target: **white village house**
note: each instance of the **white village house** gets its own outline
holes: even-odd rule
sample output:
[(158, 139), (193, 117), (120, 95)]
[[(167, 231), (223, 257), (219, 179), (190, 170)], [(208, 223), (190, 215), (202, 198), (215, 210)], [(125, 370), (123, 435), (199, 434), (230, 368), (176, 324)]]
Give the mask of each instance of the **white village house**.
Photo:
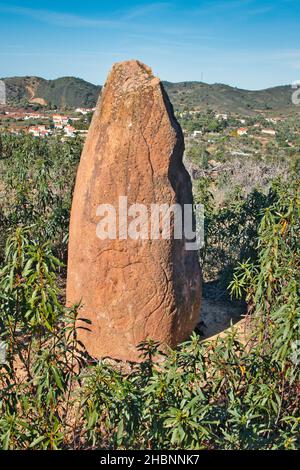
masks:
[(272, 129), (262, 129), (261, 132), (262, 134), (271, 135), (269, 136), (274, 136), (276, 135), (276, 131)]
[(70, 117), (61, 115), (55, 114), (52, 117), (54, 125), (56, 129), (62, 129), (69, 124), (69, 118)]

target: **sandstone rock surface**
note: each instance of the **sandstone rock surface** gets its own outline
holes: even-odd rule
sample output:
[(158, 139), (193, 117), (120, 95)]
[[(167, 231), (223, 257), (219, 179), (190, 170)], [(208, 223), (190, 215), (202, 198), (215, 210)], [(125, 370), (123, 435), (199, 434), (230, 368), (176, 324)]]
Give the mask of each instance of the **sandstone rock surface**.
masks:
[(188, 337), (199, 319), (201, 291), (200, 270), (196, 251), (185, 251), (185, 240), (170, 239), (166, 240), (99, 239), (96, 230), (99, 219), (96, 207), (105, 203), (118, 207), (120, 196), (128, 196), (128, 205), (136, 203), (145, 204), (192, 204), (192, 194), (190, 178), (182, 162), (184, 144), (181, 129), (174, 116), (172, 107), (159, 79), (153, 76), (151, 69), (137, 61), (127, 61), (113, 66), (96, 108), (81, 158), (76, 181), (71, 214), (67, 288), (67, 302), (69, 306), (81, 301), (80, 316), (91, 320), (90, 331), (78, 329), (79, 338), (94, 358), (110, 357), (123, 360), (138, 361), (140, 356), (136, 346), (149, 337), (173, 347)]

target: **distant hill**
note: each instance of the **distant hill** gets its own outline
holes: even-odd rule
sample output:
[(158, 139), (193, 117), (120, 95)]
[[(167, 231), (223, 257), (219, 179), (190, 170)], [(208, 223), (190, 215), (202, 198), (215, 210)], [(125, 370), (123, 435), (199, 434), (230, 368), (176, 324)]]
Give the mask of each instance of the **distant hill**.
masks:
[[(177, 83), (163, 82), (167, 92), (175, 108), (181, 110), (188, 108), (203, 110), (210, 109), (221, 112), (230, 112), (250, 115), (260, 111), (268, 111), (277, 113), (294, 112), (299, 112), (299, 108), (292, 104), (291, 99), (292, 91), (290, 86), (282, 86), (256, 91), (243, 90), (222, 84), (208, 84), (200, 82), (183, 82)], [(59, 108), (90, 107), (94, 107), (102, 87), (100, 87), (75, 77), (64, 77), (49, 81), (39, 77), (14, 77), (3, 79), (7, 87), (8, 105), (23, 106), (27, 104), (37, 104), (55, 106)]]
[(16, 106), (25, 106), (28, 104), (38, 104), (42, 105), (55, 106), (59, 108), (90, 107), (94, 107), (102, 87), (90, 83), (78, 78), (72, 77), (64, 77), (53, 80), (48, 80), (38, 77), (13, 77), (1, 79), (6, 83), (7, 99), (8, 104)]
[(177, 83), (163, 82), (171, 101), (176, 108), (181, 109), (192, 107), (202, 109), (210, 109), (222, 112), (230, 112), (244, 114), (254, 114), (258, 111), (272, 111), (280, 113), (285, 112), (299, 112), (299, 108), (292, 104), (291, 98), (292, 96), (292, 90), (290, 86), (280, 86), (263, 90), (256, 91), (252, 91), (235, 88), (224, 84), (208, 84), (200, 82), (183, 82)]

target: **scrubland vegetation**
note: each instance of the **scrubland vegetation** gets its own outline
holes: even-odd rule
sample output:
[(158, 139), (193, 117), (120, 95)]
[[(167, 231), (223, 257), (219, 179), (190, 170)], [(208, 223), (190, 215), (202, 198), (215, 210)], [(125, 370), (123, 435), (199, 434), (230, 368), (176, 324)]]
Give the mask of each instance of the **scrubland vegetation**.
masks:
[(59, 108), (70, 108), (95, 106), (101, 89), (100, 87), (75, 77), (63, 77), (52, 80), (47, 80), (40, 77), (28, 76), (24, 77), (17, 77), (3, 78), (6, 85), (8, 103), (18, 107), (31, 105), (42, 103), (42, 105), (52, 109)]
[[(214, 281), (225, 294), (244, 299), (247, 303), (246, 330), (242, 338), (233, 326), (227, 334), (213, 341), (204, 341), (195, 332), (188, 342), (166, 355), (160, 351), (159, 345), (149, 340), (140, 346), (143, 361), (139, 364), (124, 364), (105, 359), (96, 364), (86, 353), (76, 337), (75, 321), (80, 315), (80, 305), (68, 310), (64, 307), (65, 267), (67, 260), (68, 226), (73, 184), (83, 142), (76, 138), (66, 142), (3, 134), (0, 143), (0, 221), (1, 227), (0, 268), (0, 338), (6, 345), (6, 361), (0, 367), (0, 447), (4, 449), (179, 449), (299, 449), (299, 362), (300, 358), (299, 329), (300, 316), (299, 299), (299, 223), (300, 205), (296, 153), (282, 157), (285, 173), (280, 177), (277, 173), (276, 152), (257, 154), (257, 166), (270, 157), (272, 170), (268, 181), (263, 186), (259, 180), (256, 187), (234, 187), (235, 172), (229, 174), (230, 180), (224, 180), (225, 171), (219, 171), (217, 177), (206, 174), (203, 160), (207, 147), (201, 152), (188, 150), (187, 155), (200, 173), (193, 181), (195, 200), (204, 204), (206, 211), (205, 245), (200, 255), (205, 281)], [(230, 162), (225, 150), (219, 160), (225, 164)], [(248, 157), (239, 156), (241, 166), (248, 163)], [(213, 158), (217, 160), (215, 147)]]

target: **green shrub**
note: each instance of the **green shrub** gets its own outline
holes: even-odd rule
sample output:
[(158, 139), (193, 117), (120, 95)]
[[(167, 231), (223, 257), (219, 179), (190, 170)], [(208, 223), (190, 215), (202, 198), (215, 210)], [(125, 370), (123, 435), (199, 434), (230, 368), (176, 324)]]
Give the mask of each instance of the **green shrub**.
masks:
[[(204, 342), (195, 334), (176, 350), (162, 353), (158, 344), (150, 340), (140, 345), (141, 364), (124, 364), (106, 360), (93, 362), (77, 339), (77, 322), (80, 312), (80, 305), (68, 310), (63, 305), (62, 279), (63, 267), (55, 254), (65, 254), (61, 239), (65, 225), (61, 225), (56, 196), (63, 198), (66, 221), (79, 147), (55, 143), (48, 147), (26, 139), (4, 141), (2, 152), (6, 187), (9, 191), (2, 208), (5, 245), (0, 273), (0, 334), (7, 347), (6, 362), (0, 365), (0, 448), (7, 449), (81, 449), (95, 448), (138, 449), (299, 449), (299, 264), (299, 181), (291, 179), (287, 184), (276, 180), (268, 196), (256, 191), (245, 198), (239, 190), (217, 213), (206, 180), (199, 181), (196, 197), (207, 207), (207, 243), (202, 262), (208, 264), (214, 255), (217, 267), (238, 265), (229, 288), (232, 294), (246, 299), (248, 304), (245, 340), (233, 328), (223, 337), (211, 342)], [(72, 173), (65, 193), (64, 179), (68, 170)]]

